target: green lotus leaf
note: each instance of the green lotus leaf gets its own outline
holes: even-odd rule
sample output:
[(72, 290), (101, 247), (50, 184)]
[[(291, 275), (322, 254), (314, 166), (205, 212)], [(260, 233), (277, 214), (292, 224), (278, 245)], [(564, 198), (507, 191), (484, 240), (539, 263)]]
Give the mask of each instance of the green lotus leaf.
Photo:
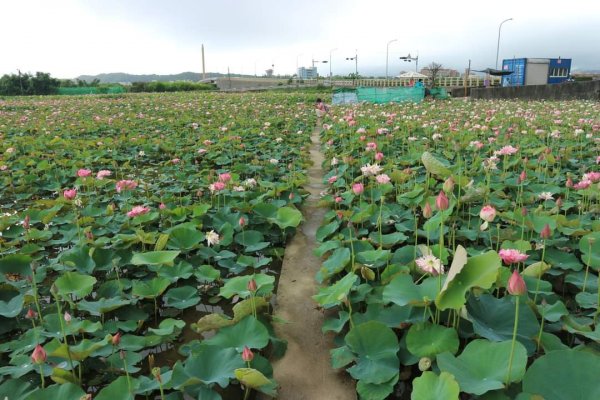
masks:
[(320, 283), (330, 278), (334, 275), (342, 271), (351, 260), (351, 252), (349, 248), (344, 247), (342, 248), (336, 248), (333, 252), (322, 265), (322, 267), (317, 274), (316, 280)]
[(73, 272), (69, 271), (62, 274), (54, 283), (58, 291), (57, 293), (62, 296), (73, 295), (82, 298), (88, 295), (92, 292), (94, 285), (97, 281), (95, 277), (81, 274), (77, 272)]
[(24, 398), (26, 400), (46, 400), (50, 399), (71, 400), (80, 400), (86, 393), (77, 385), (71, 382), (67, 382), (62, 384), (54, 384), (43, 389), (39, 389)]
[(353, 327), (345, 337), (346, 345), (355, 353), (357, 358), (356, 365), (348, 369), (348, 373), (355, 379), (362, 380), (366, 383), (381, 384), (389, 381), (398, 375), (400, 365), (397, 353), (399, 349), (398, 339), (394, 331), (386, 326), (382, 323), (375, 321), (370, 321)]
[(282, 207), (277, 209), (275, 217), (268, 218), (269, 221), (276, 224), (282, 229), (290, 227), (297, 227), (301, 222), (303, 217), (301, 212), (297, 209), (292, 207)]
[(210, 265), (204, 264), (194, 270), (194, 275), (199, 282), (212, 282), (220, 278), (220, 273), (217, 269)]
[(151, 251), (153, 252), (134, 253), (131, 259), (131, 263), (134, 265), (153, 265), (162, 264), (172, 266), (174, 260), (180, 253), (180, 251)]
[(339, 304), (346, 299), (352, 287), (359, 278), (357, 275), (351, 272), (331, 286), (324, 287), (319, 289), (319, 293), (311, 297), (318, 303), (327, 309)]
[(461, 391), (472, 394), (481, 395), (489, 391), (504, 388), (507, 377), (509, 382), (518, 382), (524, 377), (527, 360), (527, 353), (525, 347), (518, 342), (515, 343), (512, 365), (509, 376), (508, 366), (511, 353), (512, 341), (492, 342), (485, 339), (476, 339), (468, 344), (457, 358), (448, 352), (437, 355), (437, 362), (441, 371), (451, 374), (459, 384)]
[(173, 307), (179, 309), (185, 309), (194, 306), (200, 302), (200, 297), (198, 293), (198, 289), (194, 287), (190, 286), (180, 286), (182, 287), (173, 288), (169, 290), (165, 293), (164, 299), (166, 306)]
[(259, 313), (263, 308), (267, 308), (269, 306), (269, 302), (263, 297), (252, 297), (239, 302), (234, 305), (233, 310), (234, 316), (233, 320), (237, 322), (247, 316), (252, 314), (254, 309)]
[(440, 161), (429, 152), (424, 152), (421, 157), (421, 160), (426, 170), (431, 174), (443, 179), (448, 178), (452, 172)]
[(591, 352), (569, 349), (554, 351), (546, 354), (534, 361), (525, 374), (523, 381), (523, 388), (525, 392), (541, 396), (546, 400), (591, 399), (600, 399), (600, 385), (598, 381), (598, 371), (600, 371), (600, 356)]
[(248, 284), (251, 279), (255, 280), (257, 287), (257, 289), (254, 295), (259, 296), (270, 296), (274, 288), (275, 277), (260, 273), (259, 274), (239, 276), (229, 279), (221, 289), (219, 295), (227, 299), (237, 295), (243, 298), (249, 297), (251, 293), (248, 289)]
[(108, 312), (113, 311), (119, 308), (132, 303), (132, 300), (125, 299), (121, 299), (116, 297), (110, 298), (101, 298), (97, 301), (92, 301), (82, 300), (77, 303), (77, 309), (82, 311), (86, 311), (93, 315), (100, 315)]
[(490, 288), (496, 281), (499, 269), (501, 266), (501, 259), (495, 251), (489, 251), (481, 255), (467, 258), (467, 254), (463, 247), (459, 245), (456, 250), (455, 256), (442, 290), (436, 298), (435, 303), (441, 310), (452, 309), (459, 310), (465, 303), (467, 294), (471, 289), (476, 287), (486, 289)]
[(206, 345), (220, 346), (226, 348), (231, 347), (236, 348), (240, 353), (245, 345), (250, 348), (260, 349), (264, 348), (269, 342), (269, 334), (267, 328), (258, 320), (252, 316), (248, 316), (233, 325), (221, 328), (214, 336), (204, 341)]
[(411, 276), (407, 274), (399, 274), (389, 284), (384, 287), (383, 294), (383, 300), (385, 304), (391, 302), (397, 305), (402, 306), (409, 305), (423, 307), (432, 303), (438, 293), (438, 277), (431, 277), (427, 278), (419, 285), (415, 284)]
[(356, 388), (361, 400), (382, 400), (387, 399), (389, 395), (393, 392), (394, 388), (397, 383), (399, 379), (399, 374), (390, 380), (390, 381), (378, 384), (368, 383), (363, 380), (358, 381)]
[(264, 376), (261, 372), (255, 369), (251, 368), (239, 368), (235, 370), (235, 377), (245, 386), (255, 389), (257, 389), (261, 387), (273, 383), (269, 379)]
[[(515, 316), (515, 296), (508, 296), (498, 299), (488, 294), (484, 294), (477, 298), (471, 295), (467, 303), (467, 311), (472, 322), (475, 333), (483, 337), (493, 341), (498, 341), (511, 340), (513, 335), (514, 322)], [(536, 345), (534, 341), (539, 331), (539, 323), (533, 311), (528, 307), (524, 306), (525, 302), (521, 299), (521, 305), (519, 312), (517, 336), (517, 340), (524, 345), (528, 352), (528, 354), (532, 354), (536, 349)]]
[(408, 351), (417, 357), (426, 357), (431, 358), (443, 352), (449, 352), (455, 355), (459, 347), (459, 341), (458, 334), (455, 329), (449, 328), (439, 325), (427, 322), (425, 323), (415, 324), (411, 326), (406, 336), (406, 343)]
[(579, 242), (579, 248), (582, 253), (581, 260), (587, 265), (596, 269), (600, 269), (600, 232), (593, 232), (582, 237)]
[(437, 400), (441, 399), (450, 400), (458, 400), (460, 391), (459, 385), (454, 378), (454, 376), (446, 372), (442, 372), (439, 376), (434, 373), (426, 370), (422, 375), (413, 381), (413, 390), (411, 394), (411, 400)]
[(93, 353), (109, 344), (110, 337), (108, 336), (103, 339), (99, 340), (82, 339), (77, 345), (67, 345), (59, 342), (55, 339), (46, 346), (48, 356), (57, 357), (67, 360), (69, 359), (69, 353), (71, 359), (75, 361), (82, 361), (89, 357)]
[(322, 242), (339, 229), (341, 223), (337, 220), (335, 220), (331, 222), (318, 228), (315, 236), (317, 240), (317, 241)]
[(31, 392), (39, 389), (33, 387), (29, 382), (18, 379), (8, 379), (0, 384), (0, 398), (4, 399), (19, 400), (24, 400)]
[(60, 262), (70, 268), (75, 268), (79, 272), (83, 274), (91, 274), (94, 270), (96, 265), (94, 260), (90, 255), (90, 247), (83, 245), (85, 246), (77, 246), (60, 254)]
[(235, 370), (239, 368), (243, 368), (245, 364), (239, 352), (232, 348), (223, 348), (219, 346), (202, 345), (193, 351), (184, 362), (184, 371), (187, 376), (198, 379), (206, 384), (216, 383), (223, 388), (227, 387), (231, 379), (235, 379)]
[(206, 315), (199, 319), (196, 323), (191, 325), (191, 327), (194, 331), (198, 333), (202, 333), (206, 331), (217, 329), (234, 324), (236, 321), (227, 318), (220, 314), (212, 314)]
[(0, 258), (0, 273), (5, 274), (18, 274), (24, 277), (32, 275), (31, 265), (32, 259), (29, 255), (16, 254), (12, 254), (4, 257)]
[(172, 318), (168, 318), (161, 321), (157, 329), (153, 328), (149, 328), (148, 331), (154, 334), (159, 336), (163, 336), (172, 335), (173, 333), (181, 331), (186, 325), (185, 321), (173, 319)]
[(139, 382), (133, 377), (121, 376), (99, 391), (99, 392), (94, 398), (94, 400), (134, 400), (134, 391), (138, 388)]
[(332, 368), (337, 369), (342, 368), (356, 360), (355, 354), (352, 352), (348, 346), (344, 346), (330, 350)]
[(169, 231), (169, 237), (167, 242), (167, 246), (169, 249), (182, 250), (188, 250), (192, 249), (198, 245), (204, 240), (205, 240), (205, 236), (202, 232), (198, 231), (194, 228), (183, 226), (179, 226)]
[[(14, 296), (10, 297), (9, 301), (0, 300), (0, 315), (8, 318), (12, 318), (20, 314), (23, 308), (25, 296), (23, 294), (19, 294), (19, 292), (13, 292)], [(0, 293), (2, 293), (1, 297), (9, 297), (3, 295), (7, 292), (0, 289)]]
[(379, 249), (375, 250), (371, 250), (359, 252), (356, 255), (356, 262), (366, 265), (370, 267), (374, 267), (378, 268), (387, 264), (391, 257), (391, 252), (388, 250)]
[(132, 295), (134, 296), (153, 299), (161, 295), (167, 288), (171, 283), (170, 279), (158, 277), (150, 280), (144, 281), (134, 281), (132, 287)]

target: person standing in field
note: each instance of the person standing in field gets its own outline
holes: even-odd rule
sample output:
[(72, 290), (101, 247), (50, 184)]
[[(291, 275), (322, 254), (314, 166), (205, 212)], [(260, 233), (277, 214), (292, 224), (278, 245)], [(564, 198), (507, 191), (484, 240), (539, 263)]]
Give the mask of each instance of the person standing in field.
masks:
[(321, 118), (329, 112), (329, 107), (323, 102), (321, 98), (317, 98), (315, 105), (315, 107), (316, 113), (318, 118)]

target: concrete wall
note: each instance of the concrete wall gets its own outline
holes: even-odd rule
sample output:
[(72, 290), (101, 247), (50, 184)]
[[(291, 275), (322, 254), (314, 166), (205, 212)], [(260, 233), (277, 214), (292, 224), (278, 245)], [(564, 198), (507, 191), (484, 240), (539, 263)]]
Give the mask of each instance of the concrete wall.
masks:
[(471, 88), (471, 98), (478, 99), (518, 99), (539, 100), (543, 99), (556, 100), (581, 99), (600, 101), (600, 80), (595, 81), (581, 82), (567, 82), (559, 84), (547, 85), (538, 85), (509, 87), (475, 88)]

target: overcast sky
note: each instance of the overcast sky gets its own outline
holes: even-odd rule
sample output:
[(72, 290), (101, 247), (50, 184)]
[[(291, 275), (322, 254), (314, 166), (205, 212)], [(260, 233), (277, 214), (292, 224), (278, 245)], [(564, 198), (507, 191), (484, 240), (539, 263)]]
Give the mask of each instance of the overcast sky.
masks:
[[(471, 58), (473, 70), (494, 67), (499, 24), (506, 18), (514, 18), (501, 27), (500, 59), (518, 57), (559, 57), (573, 59), (573, 69), (600, 70), (600, 0), (540, 1), (512, 0), (491, 1), (321, 0), (41, 0), (0, 0), (0, 74), (8, 73), (44, 71), (60, 78), (72, 78), (80, 75), (113, 72), (170, 74), (186, 71), (202, 72), (200, 46), (205, 45), (206, 72), (227, 72), (263, 75), (265, 69), (274, 64), (275, 74), (293, 74), (297, 65), (310, 66), (312, 60), (330, 60), (330, 49), (333, 74), (354, 73), (355, 63), (344, 59), (358, 54), (358, 73), (365, 75), (385, 75), (387, 42), (398, 39), (389, 45), (389, 74), (394, 75), (401, 71), (414, 69), (414, 64), (399, 60), (400, 56), (419, 54), (419, 69), (433, 61), (463, 71)], [(329, 72), (330, 64), (320, 64), (319, 73), (326, 76)]]

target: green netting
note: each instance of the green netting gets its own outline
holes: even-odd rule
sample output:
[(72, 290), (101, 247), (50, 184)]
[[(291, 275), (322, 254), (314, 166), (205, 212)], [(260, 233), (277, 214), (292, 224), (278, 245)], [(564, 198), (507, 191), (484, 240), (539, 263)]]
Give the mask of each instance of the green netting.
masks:
[(351, 104), (359, 102), (355, 89), (348, 89), (346, 88), (342, 90), (335, 90), (335, 91), (332, 97), (332, 104), (336, 105), (339, 104)]
[(121, 86), (113, 86), (109, 87), (62, 87), (58, 89), (58, 95), (74, 95), (97, 94), (113, 94), (124, 93), (125, 89)]
[(364, 101), (372, 103), (404, 102), (408, 101), (419, 102), (423, 100), (425, 93), (425, 89), (421, 87), (394, 87), (390, 88), (366, 87), (359, 87), (357, 90), (358, 101)]
[(437, 87), (430, 89), (430, 93), (433, 98), (438, 99), (445, 99), (449, 98), (449, 96), (445, 88), (440, 87)]

